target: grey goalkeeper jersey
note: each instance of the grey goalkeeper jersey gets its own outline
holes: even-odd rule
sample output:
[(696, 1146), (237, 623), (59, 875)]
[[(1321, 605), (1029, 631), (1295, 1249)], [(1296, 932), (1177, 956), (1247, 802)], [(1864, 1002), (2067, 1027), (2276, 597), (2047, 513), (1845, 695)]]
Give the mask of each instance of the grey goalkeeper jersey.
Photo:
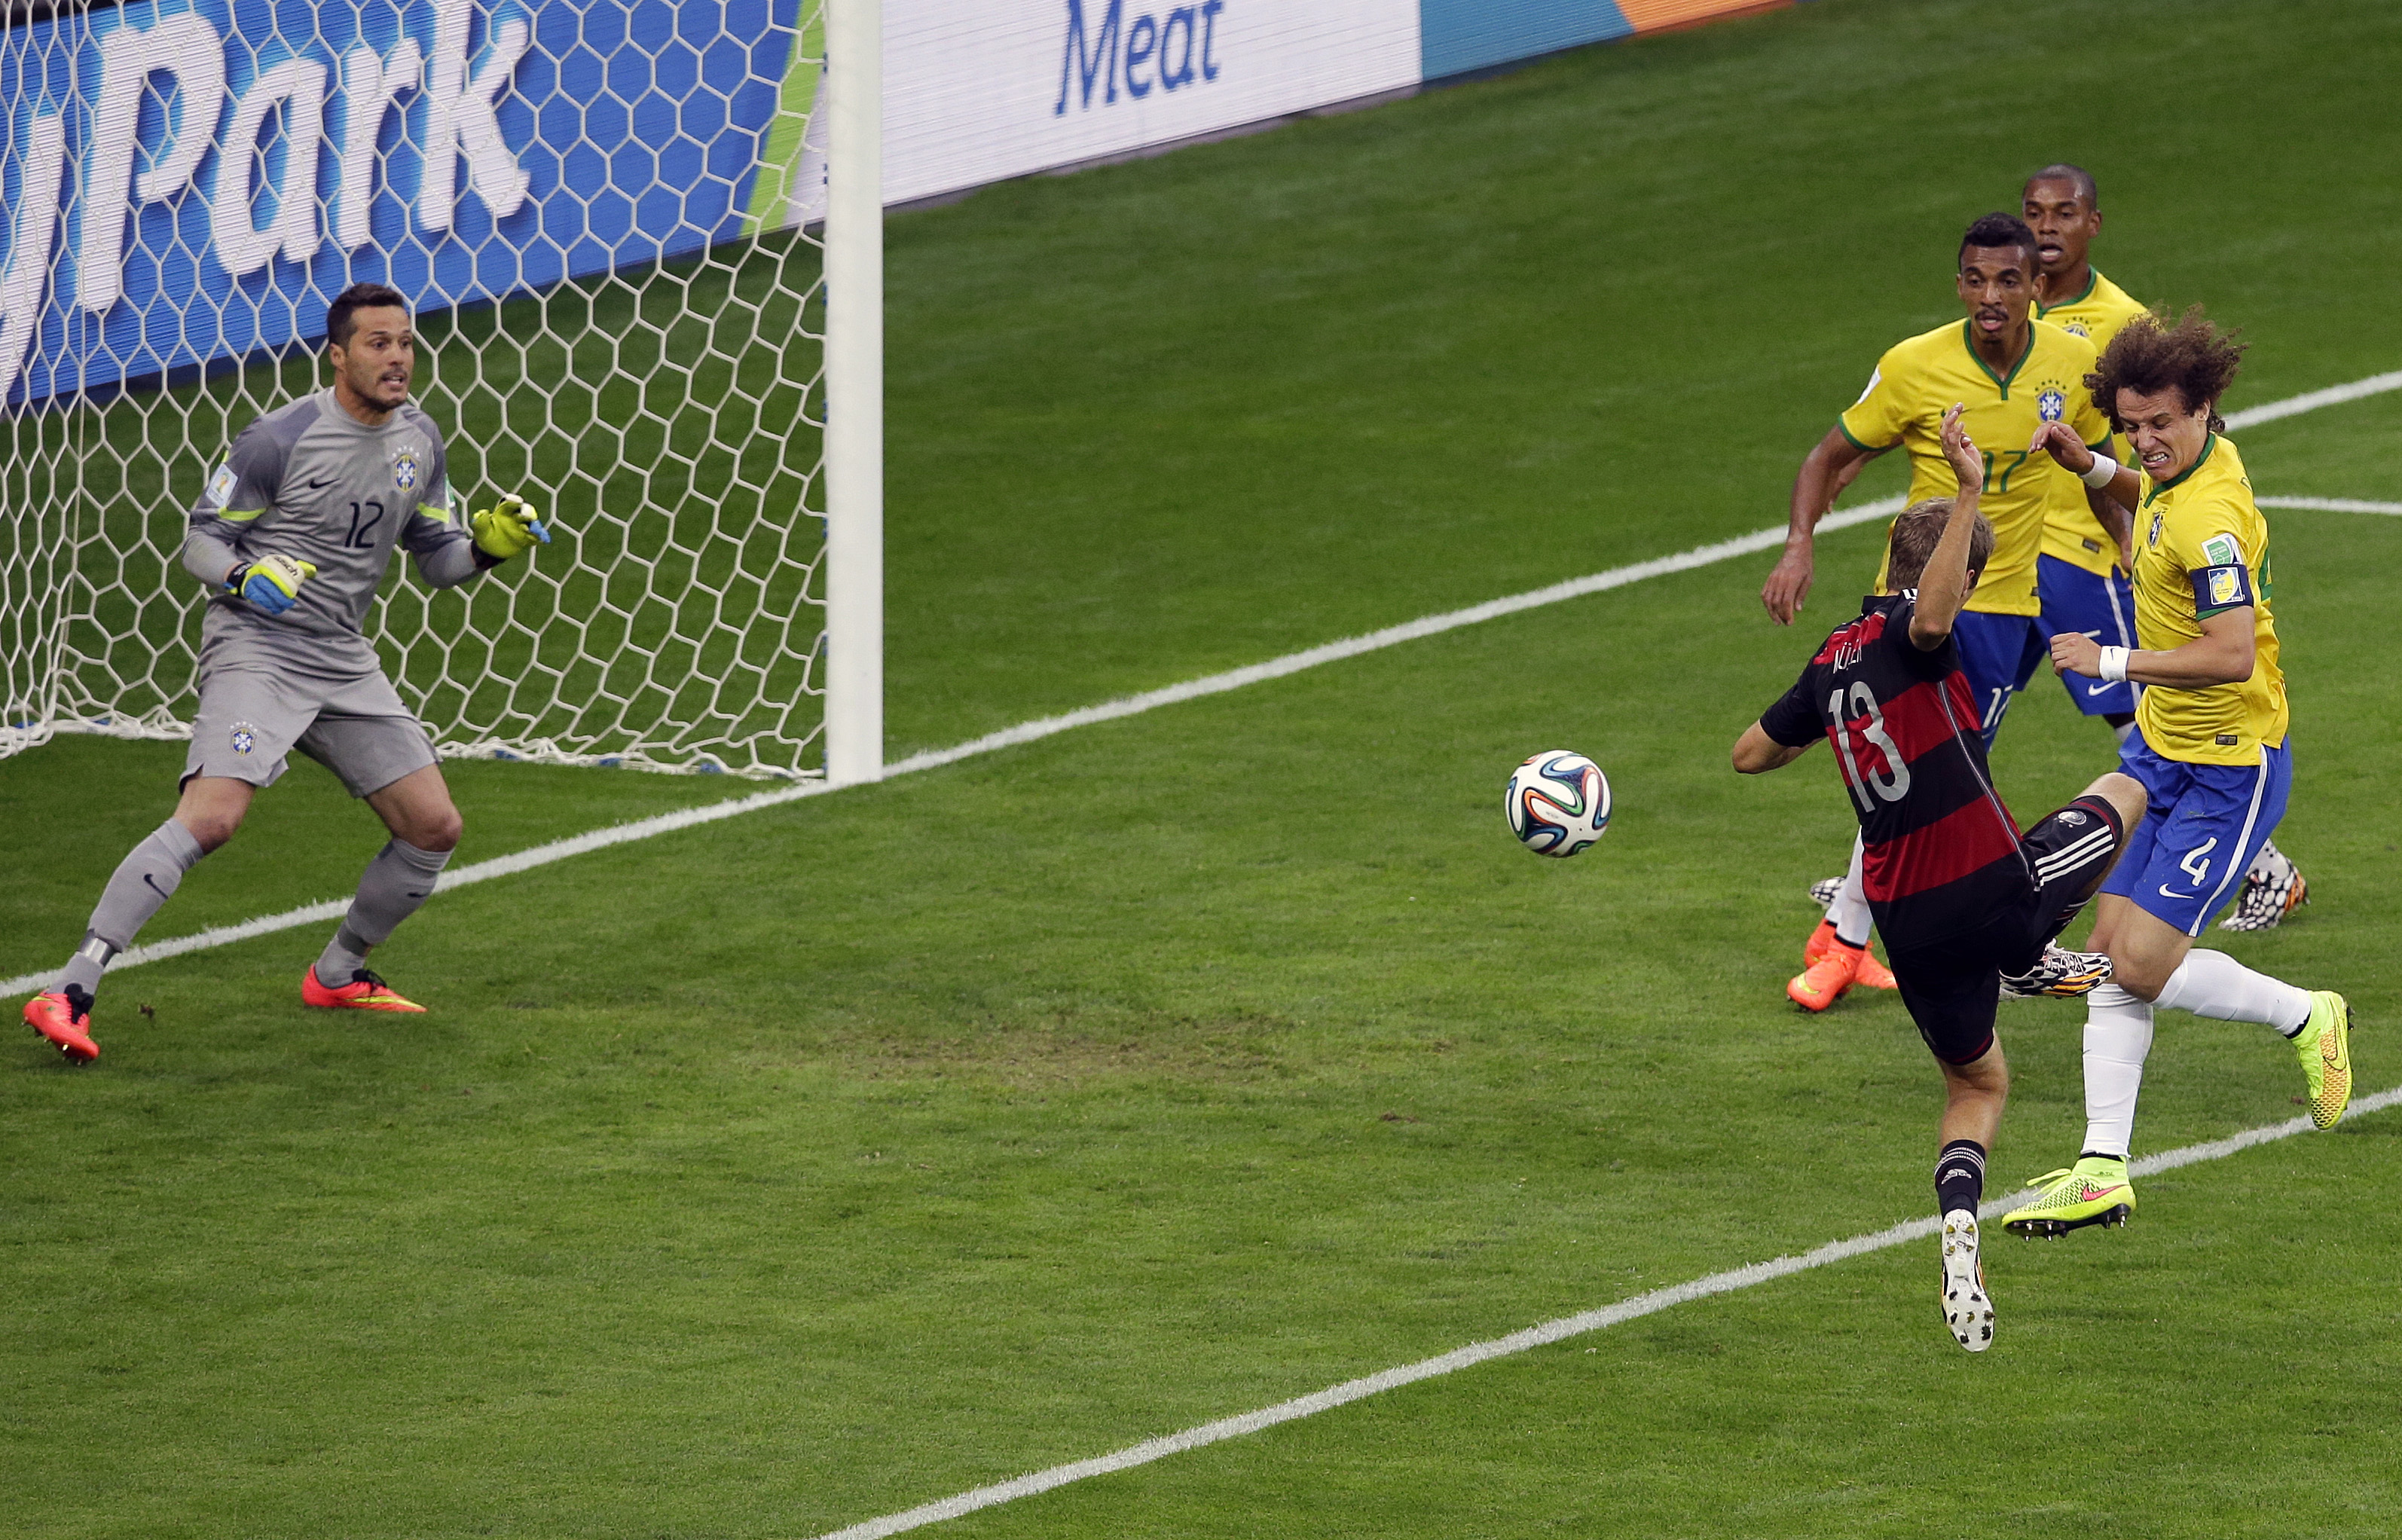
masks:
[[(276, 655), (322, 672), (379, 667), (362, 626), (397, 545), (411, 551), (424, 581), (438, 588), (464, 583), (487, 568), (451, 506), (442, 436), (430, 417), (406, 402), (378, 426), (364, 425), (340, 406), (328, 388), (264, 415), (241, 433), (191, 511), (183, 560), (212, 595), (202, 629), (205, 642), (254, 637)], [(317, 571), (300, 588), (296, 605), (281, 616), (269, 615), (224, 587), (228, 571), (273, 554), (315, 563)]]

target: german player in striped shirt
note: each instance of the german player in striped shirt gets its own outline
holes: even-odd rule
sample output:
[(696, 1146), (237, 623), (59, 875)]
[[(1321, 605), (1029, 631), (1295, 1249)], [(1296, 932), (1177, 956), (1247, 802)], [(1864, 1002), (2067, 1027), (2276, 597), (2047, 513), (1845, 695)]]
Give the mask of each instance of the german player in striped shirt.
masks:
[(2034, 446), (2135, 512), (2134, 590), (2138, 648), (2103, 647), (2078, 631), (2050, 639), (2055, 668), (2145, 684), (2134, 730), (2123, 746), (2120, 768), (2147, 788), (2150, 809), (2100, 897), (2091, 944), (2107, 951), (2115, 977), (2090, 995), (2083, 1054), (2089, 1129), (2074, 1166), (2050, 1175), (2036, 1202), (2005, 1217), (2012, 1231), (2046, 1234), (2126, 1219), (2136, 1201), (2126, 1169), (2137, 1097), (2159, 1006), (2273, 1027), (2295, 1045), (2315, 1127), (2331, 1129), (2347, 1107), (2352, 1088), (2348, 1004), (2340, 993), (2299, 989), (2192, 942), (2225, 903), (2285, 809), (2292, 771), (2288, 707), (2271, 602), (2269, 536), (2239, 454), (2216, 409), (2238, 371), (2242, 350), (2195, 309), (2173, 326), (2147, 314), (2116, 337), (2087, 386), (2131, 442), (2138, 465), (2125, 468), (2047, 426)]
[(1984, 463), (1955, 404), (1940, 421), (1940, 442), (1959, 481), (1955, 495), (1914, 502), (1893, 524), (1884, 592), (1864, 600), (1860, 615), (1831, 632), (1792, 688), (1741, 736), (1732, 753), (1735, 770), (1753, 775), (1787, 765), (1822, 738), (1829, 741), (1861, 831), (1863, 884), (1901, 997), (1947, 1082), (1935, 1176), (1940, 1219), (1943, 1314), (1955, 1341), (1973, 1353), (1991, 1344), (1995, 1314), (1979, 1259), (1978, 1203), (2008, 1092), (2008, 1067), (1995, 1031), (1998, 999), (2006, 980), (2018, 993), (2080, 994), (2108, 976), (2108, 958), (2062, 951), (2052, 942), (2096, 891), (2146, 806), (2142, 784), (2114, 770), (2023, 834), (1993, 787), (1986, 765), (1987, 735), (1954, 632), (1964, 608), (1994, 557), (1995, 531), (1978, 512)]
[(209, 594), (198, 662), (196, 719), (174, 813), (119, 863), (61, 975), (24, 1007), (24, 1020), (74, 1064), (98, 1058), (90, 1015), (104, 969), (174, 892), (184, 873), (234, 834), (257, 792), (282, 777), (293, 749), (324, 763), (385, 824), (391, 838), (367, 866), (346, 917), (299, 984), (303, 1003), (325, 1009), (414, 1012), (421, 1010), (366, 967), (366, 955), (426, 900), (462, 829), (427, 733), (385, 676), (362, 625), (398, 548), (408, 549), (423, 580), (436, 588), (463, 584), (550, 537), (527, 503), (508, 496), (462, 525), (454, 520), (444, 439), (430, 418), (407, 400), (417, 356), (405, 296), (383, 284), (349, 286), (327, 309), (330, 386), (256, 419), (240, 434), (190, 512), (183, 561)]

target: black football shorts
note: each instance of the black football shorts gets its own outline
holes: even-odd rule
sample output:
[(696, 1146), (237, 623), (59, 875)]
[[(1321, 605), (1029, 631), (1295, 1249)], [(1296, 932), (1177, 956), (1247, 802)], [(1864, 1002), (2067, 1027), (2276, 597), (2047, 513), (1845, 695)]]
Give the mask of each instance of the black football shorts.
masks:
[(1993, 1045), (2001, 974), (2026, 971), (2098, 890), (2126, 840), (2117, 811), (2099, 797), (2081, 797), (2039, 821), (2020, 839), (2031, 881), (2017, 899), (2005, 901), (1989, 919), (1959, 934), (1890, 955), (1898, 991), (1931, 1052), (1946, 1064), (1966, 1065), (1984, 1055)]

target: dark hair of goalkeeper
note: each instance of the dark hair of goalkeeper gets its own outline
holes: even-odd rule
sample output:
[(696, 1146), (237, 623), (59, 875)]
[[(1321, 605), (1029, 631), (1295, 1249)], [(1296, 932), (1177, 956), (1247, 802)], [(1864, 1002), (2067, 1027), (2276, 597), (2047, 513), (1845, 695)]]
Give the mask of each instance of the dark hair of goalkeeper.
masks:
[(327, 311), (327, 340), (330, 345), (347, 347), (355, 330), (354, 312), (363, 308), (393, 307), (407, 312), (408, 305), (405, 296), (388, 284), (373, 282), (357, 282), (347, 287), (334, 299)]

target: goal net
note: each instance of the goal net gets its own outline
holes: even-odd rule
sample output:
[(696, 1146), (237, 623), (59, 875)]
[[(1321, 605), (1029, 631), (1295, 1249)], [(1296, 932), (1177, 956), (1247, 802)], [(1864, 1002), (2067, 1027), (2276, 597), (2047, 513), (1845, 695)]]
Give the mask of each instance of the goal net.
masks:
[(823, 156), (823, 0), (326, 0), (312, 5), (155, 0), (12, 9), (0, 85), (8, 142), (1, 167), (0, 371), (6, 411), (0, 541), (1, 756), (69, 730), (165, 738), (187, 735), (200, 592), (178, 562), (186, 510), (248, 419), (321, 385), (325, 306), (352, 281), (389, 282), (412, 298), (421, 340), (418, 399), (445, 432), (457, 503), (519, 489), (543, 507), (558, 540), (479, 584), (439, 593), (394, 573), (369, 624), (385, 665), (446, 754), (788, 777), (823, 774), (825, 654)]

